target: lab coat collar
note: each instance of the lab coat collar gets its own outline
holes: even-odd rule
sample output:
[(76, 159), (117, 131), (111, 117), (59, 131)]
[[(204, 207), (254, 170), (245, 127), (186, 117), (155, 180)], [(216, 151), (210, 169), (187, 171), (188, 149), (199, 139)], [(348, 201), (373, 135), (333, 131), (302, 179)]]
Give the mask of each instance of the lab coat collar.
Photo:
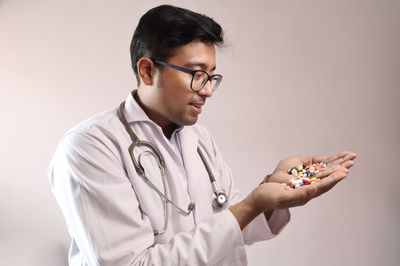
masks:
[(152, 121), (147, 115), (134, 98), (135, 93), (138, 91), (134, 90), (130, 93), (129, 93), (128, 97), (125, 103), (125, 108), (126, 114), (125, 112), (126, 118), (128, 123), (144, 121)]
[[(137, 102), (134, 97), (134, 96), (137, 92), (137, 90), (134, 90), (130, 93), (129, 93), (128, 97), (125, 103), (125, 115), (128, 123), (141, 122), (145, 121), (149, 122), (153, 124), (162, 131), (161, 127), (151, 120)], [(183, 129), (183, 126), (180, 126), (176, 128), (171, 136), (175, 133), (177, 133)]]

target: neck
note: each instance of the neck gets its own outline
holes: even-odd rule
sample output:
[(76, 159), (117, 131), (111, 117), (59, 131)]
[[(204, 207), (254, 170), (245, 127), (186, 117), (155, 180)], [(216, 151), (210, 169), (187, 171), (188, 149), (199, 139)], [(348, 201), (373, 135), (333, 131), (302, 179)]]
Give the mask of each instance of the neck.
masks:
[(166, 122), (161, 113), (158, 112), (151, 108), (147, 105), (141, 100), (141, 96), (139, 94), (139, 90), (136, 90), (138, 91), (134, 94), (134, 98), (139, 105), (150, 119), (162, 128), (163, 133), (169, 140), (173, 132), (178, 126), (175, 124), (170, 122)]

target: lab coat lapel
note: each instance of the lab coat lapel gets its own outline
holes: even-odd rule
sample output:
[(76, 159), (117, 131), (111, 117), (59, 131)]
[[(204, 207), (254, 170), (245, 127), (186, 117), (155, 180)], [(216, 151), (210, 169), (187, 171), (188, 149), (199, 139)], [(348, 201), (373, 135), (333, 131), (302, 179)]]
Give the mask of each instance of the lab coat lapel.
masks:
[(212, 195), (211, 189), (211, 185), (209, 181), (209, 177), (198, 153), (197, 154), (198, 137), (191, 127), (184, 127), (181, 132), (180, 137), (180, 141), (182, 150), (182, 154), (186, 172), (189, 192), (191, 199), (195, 204), (195, 224), (202, 218), (212, 215), (211, 199)]

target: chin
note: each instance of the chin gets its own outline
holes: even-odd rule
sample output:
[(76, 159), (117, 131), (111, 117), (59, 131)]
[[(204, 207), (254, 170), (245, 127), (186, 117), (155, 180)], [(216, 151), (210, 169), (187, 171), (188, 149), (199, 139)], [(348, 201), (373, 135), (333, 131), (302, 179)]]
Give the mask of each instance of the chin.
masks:
[(198, 117), (197, 116), (195, 117), (191, 117), (188, 119), (184, 119), (181, 124), (180, 122), (181, 127), (182, 126), (189, 126), (193, 125), (198, 121)]

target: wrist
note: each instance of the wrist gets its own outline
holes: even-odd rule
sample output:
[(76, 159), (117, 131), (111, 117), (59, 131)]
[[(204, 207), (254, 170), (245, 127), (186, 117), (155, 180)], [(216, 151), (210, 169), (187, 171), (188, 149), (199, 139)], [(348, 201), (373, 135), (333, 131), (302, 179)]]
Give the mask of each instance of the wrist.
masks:
[(254, 190), (243, 200), (248, 207), (248, 209), (252, 212), (256, 213), (257, 215), (266, 211), (263, 207), (264, 207), (263, 204), (260, 204), (260, 200), (259, 197), (260, 193), (257, 188)]
[(262, 212), (257, 208), (257, 207), (256, 203), (253, 198), (252, 193), (250, 195), (238, 203), (230, 207), (229, 209), (235, 217), (238, 222), (240, 226), (241, 230), (256, 217)]

